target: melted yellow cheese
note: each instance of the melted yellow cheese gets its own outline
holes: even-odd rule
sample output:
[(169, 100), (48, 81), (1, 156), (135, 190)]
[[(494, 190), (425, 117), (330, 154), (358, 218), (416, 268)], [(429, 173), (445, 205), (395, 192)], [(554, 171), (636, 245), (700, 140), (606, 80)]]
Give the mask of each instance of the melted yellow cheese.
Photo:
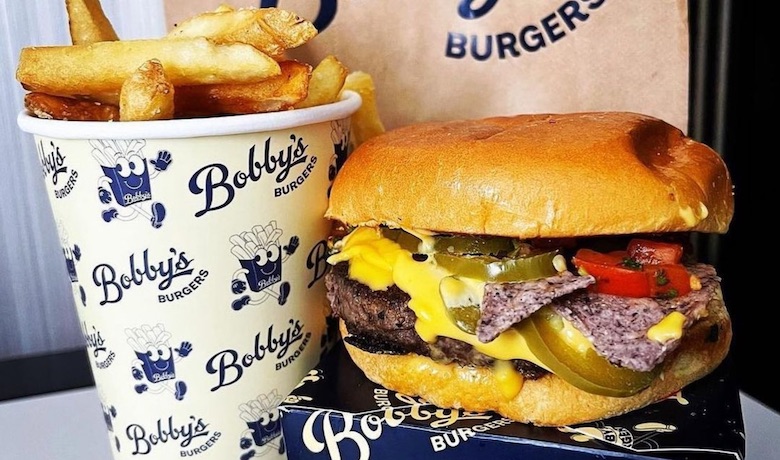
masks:
[(696, 225), (700, 222), (708, 217), (709, 213), (708, 209), (704, 203), (700, 202), (698, 206), (698, 214), (695, 209), (690, 206), (679, 207), (678, 212), (680, 216), (685, 222), (688, 225), (692, 227)]
[(589, 339), (577, 329), (570, 322), (564, 318), (560, 317), (560, 319), (563, 324), (560, 337), (562, 337), (567, 344), (574, 349), (583, 354), (587, 352), (587, 350), (592, 348), (592, 345)]
[(512, 399), (519, 393), (522, 388), (524, 381), (524, 379), (521, 374), (516, 371), (513, 364), (509, 361), (498, 360), (494, 362), (493, 369), (493, 373), (500, 391), (506, 399)]
[(328, 262), (333, 264), (347, 260), (350, 264), (349, 277), (376, 290), (385, 290), (394, 283), (410, 296), (409, 306), (415, 313), (417, 317), (415, 328), (418, 334), (427, 342), (434, 342), (437, 337), (447, 337), (459, 340), (470, 344), (478, 351), (499, 360), (523, 359), (548, 369), (529, 349), (525, 339), (517, 329), (509, 329), (489, 343), (482, 343), (476, 337), (461, 330), (448, 319), (443, 301), (439, 292), (439, 286), (442, 279), (453, 274), (434, 263), (432, 256), (423, 262), (414, 261), (411, 253), (403, 249), (396, 243), (382, 236), (378, 229), (361, 227), (346, 236), (341, 242), (341, 251), (329, 257)]
[(349, 274), (350, 278), (357, 280), (374, 290), (385, 290), (394, 284), (393, 275), (395, 262), (400, 253), (404, 252), (399, 245), (391, 240), (383, 238), (378, 230), (367, 228), (360, 228), (347, 235), (341, 242), (341, 251), (327, 258), (328, 263), (333, 264), (345, 261), (349, 261)]
[(666, 316), (661, 321), (650, 328), (647, 333), (647, 337), (652, 340), (662, 343), (675, 339), (678, 339), (682, 336), (684, 323), (686, 318), (682, 313), (675, 311)]

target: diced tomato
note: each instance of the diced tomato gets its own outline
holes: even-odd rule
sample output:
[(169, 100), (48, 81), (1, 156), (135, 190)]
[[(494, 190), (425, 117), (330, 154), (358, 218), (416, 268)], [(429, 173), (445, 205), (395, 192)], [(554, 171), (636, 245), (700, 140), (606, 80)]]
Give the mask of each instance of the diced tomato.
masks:
[(660, 298), (672, 298), (685, 295), (691, 291), (690, 274), (683, 265), (675, 264), (661, 264), (657, 265), (646, 265), (643, 269), (648, 277), (648, 283), (650, 287), (650, 296)]
[(623, 257), (628, 254), (624, 251), (613, 251), (608, 253), (604, 253), (589, 249), (579, 249), (575, 255), (573, 261), (581, 260), (585, 263), (614, 266), (620, 265), (623, 261)]
[(683, 245), (672, 243), (662, 242), (636, 238), (629, 242), (627, 250), (629, 257), (642, 264), (679, 264), (681, 260), (683, 252)]
[(607, 294), (631, 297), (649, 297), (651, 293), (646, 273), (623, 266), (623, 259), (613, 253), (605, 254), (588, 249), (579, 249), (573, 259), (574, 264), (596, 278), (596, 283), (590, 287), (592, 291)]
[[(596, 278), (596, 283), (589, 288), (593, 292), (630, 297), (672, 298), (688, 294), (691, 290), (690, 279), (691, 275), (684, 266), (678, 263), (640, 263), (636, 258), (631, 256), (631, 251), (615, 251), (603, 253), (588, 249), (579, 249), (572, 260), (575, 266)], [(681, 246), (678, 256), (677, 249), (667, 243), (645, 244), (643, 240), (632, 240), (641, 242), (634, 245), (635, 253), (653, 260), (681, 260)], [(655, 253), (654, 248), (661, 248)]]

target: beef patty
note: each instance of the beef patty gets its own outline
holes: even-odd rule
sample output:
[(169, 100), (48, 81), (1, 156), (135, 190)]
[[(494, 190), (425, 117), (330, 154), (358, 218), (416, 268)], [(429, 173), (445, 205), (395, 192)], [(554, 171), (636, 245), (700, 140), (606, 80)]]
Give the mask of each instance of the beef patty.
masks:
[[(455, 339), (440, 337), (433, 343), (425, 342), (414, 329), (416, 314), (408, 306), (410, 296), (394, 285), (384, 291), (374, 291), (361, 283), (348, 278), (348, 263), (340, 263), (331, 268), (325, 279), (329, 300), (335, 316), (344, 321), (351, 335), (344, 340), (348, 343), (371, 353), (407, 354), (414, 353), (429, 357), (439, 362), (448, 363), (454, 362), (463, 365), (490, 366), (495, 359), (477, 351), (469, 344)], [(537, 379), (549, 372), (544, 369), (526, 360), (512, 360), (515, 367), (526, 379)]]
[[(685, 315), (685, 329), (702, 316), (720, 281), (713, 267), (705, 264), (692, 264), (686, 268), (700, 279), (702, 287), (686, 295), (670, 299), (632, 298), (593, 293), (583, 289), (593, 282), (593, 277), (568, 275), (517, 283), (487, 283), (480, 324), (492, 338), (518, 321), (523, 319), (545, 304), (549, 304), (560, 315), (569, 321), (592, 342), (596, 352), (614, 364), (639, 371), (651, 370), (679, 345), (679, 338), (660, 343), (647, 338), (647, 330), (674, 310)], [(349, 343), (368, 352), (397, 354), (416, 353), (444, 363), (455, 362), (465, 365), (490, 366), (494, 359), (476, 350), (468, 343), (440, 336), (434, 343), (425, 342), (415, 331), (416, 314), (408, 307), (410, 296), (394, 285), (384, 291), (373, 291), (363, 284), (348, 278), (348, 264), (340, 263), (333, 267), (325, 279), (328, 294), (335, 316), (344, 320), (352, 336), (344, 339)], [(531, 362), (513, 359), (516, 369), (529, 379), (537, 379), (548, 372)]]

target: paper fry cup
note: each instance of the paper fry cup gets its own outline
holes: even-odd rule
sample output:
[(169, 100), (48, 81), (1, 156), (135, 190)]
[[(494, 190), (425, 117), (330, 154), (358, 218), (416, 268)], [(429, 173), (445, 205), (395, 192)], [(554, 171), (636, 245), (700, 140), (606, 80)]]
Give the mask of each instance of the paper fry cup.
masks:
[(21, 130), (32, 133), (63, 250), (51, 263), (64, 265), (71, 284), (115, 459), (199, 457), (205, 459), (285, 458), (277, 405), (316, 364), (327, 341), (324, 286), (326, 239), (331, 225), (324, 218), (330, 184), (347, 154), (350, 131), (349, 117), (361, 105), (359, 95), (349, 92), (334, 104), (276, 113), (146, 122), (79, 122), (37, 119), (24, 112), (17, 117)]

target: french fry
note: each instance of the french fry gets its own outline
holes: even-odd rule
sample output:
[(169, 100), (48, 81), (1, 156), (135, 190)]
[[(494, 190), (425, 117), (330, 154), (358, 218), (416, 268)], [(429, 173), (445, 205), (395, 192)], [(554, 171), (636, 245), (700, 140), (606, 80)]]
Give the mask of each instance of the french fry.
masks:
[(295, 108), (303, 108), (331, 103), (337, 100), (348, 74), (348, 70), (336, 57), (329, 55), (322, 60), (313, 70), (309, 87), (309, 91), (307, 97), (295, 106)]
[(85, 44), (106, 41), (115, 41), (119, 39), (112, 25), (105, 15), (99, 0), (65, 0), (68, 18), (71, 40), (74, 45)]
[(291, 12), (275, 8), (247, 8), (227, 10), (221, 8), (216, 11), (199, 14), (174, 27), (166, 37), (171, 38), (182, 38), (205, 37), (218, 44), (238, 42), (249, 44), (272, 57), (281, 60), (285, 50), (300, 46), (316, 36), (318, 32), (312, 23)]
[(222, 3), (213, 11), (217, 13), (235, 11), (235, 8), (230, 5), (226, 3)]
[(277, 75), (281, 72), (278, 62), (249, 45), (240, 43), (216, 45), (204, 37), (175, 40), (161, 39), (100, 42), (87, 45), (28, 47), (21, 49), (16, 77), (25, 89), (55, 95), (80, 98), (87, 97), (106, 103), (118, 103), (119, 92), (124, 81), (142, 63), (155, 58), (161, 62), (168, 78), (175, 86), (206, 84), (248, 83)]
[(224, 85), (201, 85), (177, 87), (175, 97), (176, 118), (211, 116), (225, 114), (243, 114), (287, 110), (306, 97), (311, 73), (311, 66), (305, 63), (290, 60), (280, 62), (281, 75), (269, 78), (256, 83)]
[[(292, 12), (275, 8), (235, 8), (224, 2), (214, 10), (194, 16), (175, 27), (165, 38), (120, 41), (98, 0), (65, 0), (73, 46), (24, 47), (19, 56), (16, 77), (26, 91), (25, 107), (38, 117), (74, 120), (147, 120), (271, 112), (331, 103), (338, 99), (348, 77), (348, 70), (335, 56), (328, 56), (314, 68), (307, 63), (286, 59), (285, 51), (305, 44), (319, 33), (312, 23)], [(372, 129), (383, 129), (377, 117)]]
[(159, 60), (153, 59), (144, 63), (132, 74), (126, 79), (121, 88), (120, 99), (120, 121), (160, 120), (173, 118), (174, 112), (174, 86), (168, 81), (163, 67)]
[(38, 118), (77, 121), (112, 121), (119, 120), (119, 110), (117, 106), (105, 104), (93, 101), (84, 101), (56, 96), (43, 93), (31, 92), (24, 95), (24, 104), (26, 109)]
[(375, 85), (370, 74), (362, 71), (354, 71), (347, 76), (343, 90), (351, 90), (359, 94), (363, 100), (360, 108), (351, 116), (352, 145), (356, 147), (373, 137), (386, 131), (380, 117), (376, 103)]

